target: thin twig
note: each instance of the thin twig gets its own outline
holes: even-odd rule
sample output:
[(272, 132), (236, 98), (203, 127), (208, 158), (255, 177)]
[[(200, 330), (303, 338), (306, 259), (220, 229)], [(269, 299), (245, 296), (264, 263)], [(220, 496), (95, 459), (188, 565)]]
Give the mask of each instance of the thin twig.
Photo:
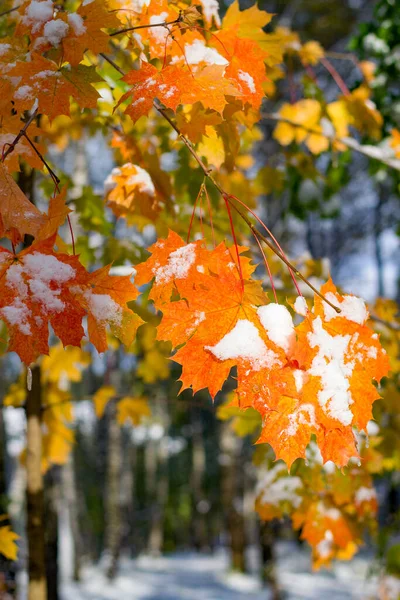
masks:
[(176, 20), (168, 22), (164, 22), (152, 24), (147, 24), (135, 26), (116, 31), (116, 32), (109, 34), (111, 38), (112, 37), (121, 34), (137, 30), (146, 28), (161, 27), (166, 27), (170, 25), (174, 25), (179, 23), (183, 20), (179, 16)]
[(347, 86), (342, 78), (338, 72), (330, 62), (325, 58), (321, 58), (320, 62), (326, 69), (331, 75), (334, 80), (344, 95), (350, 95), (350, 92)]
[[(267, 238), (256, 229), (247, 216), (235, 206), (231, 200), (229, 195), (214, 178), (211, 174), (212, 170), (206, 166), (200, 157), (197, 153), (189, 139), (182, 133), (178, 127), (170, 117), (165, 109), (155, 100), (153, 104), (159, 113), (163, 116), (178, 135), (181, 140), (186, 146), (205, 175), (219, 192), (228, 207), (228, 203), (236, 210), (252, 231), (258, 235), (259, 239), (263, 241), (288, 267), (298, 277), (316, 294), (337, 312), (340, 313), (340, 309), (327, 300), (298, 270)], [(241, 268), (239, 261), (239, 269)], [(109, 59), (110, 64), (113, 64)], [(103, 58), (106, 56), (102, 54)], [(121, 72), (119, 68), (116, 69)]]
[(56, 186), (60, 183), (60, 179), (58, 177), (48, 164), (40, 152), (35, 145), (30, 139), (26, 132), (26, 130), (23, 134), (23, 135), (34, 151), (47, 169)]
[(324, 137), (332, 143), (339, 143), (354, 151), (367, 157), (378, 161), (397, 171), (400, 171), (400, 160), (395, 158), (389, 158), (384, 156), (380, 153), (379, 149), (371, 145), (361, 144), (351, 137), (338, 137), (335, 135), (331, 135), (324, 133), (320, 130), (308, 127), (281, 116), (277, 113), (261, 113), (261, 117), (272, 121), (286, 123), (294, 127), (302, 129), (308, 133)]
[(17, 135), (11, 144), (7, 144), (8, 148), (7, 149), (2, 155), (2, 160), (4, 163), (4, 161), (8, 155), (14, 151), (15, 147), (21, 138), (22, 137), (26, 135), (26, 132), (28, 128), (34, 120), (38, 112), (38, 109), (36, 109), (29, 118), (27, 122), (26, 122), (24, 126)]
[(22, 5), (18, 5), (14, 7), (1, 13), (0, 12), (0, 17), (2, 17), (13, 12), (17, 11), (21, 6)]

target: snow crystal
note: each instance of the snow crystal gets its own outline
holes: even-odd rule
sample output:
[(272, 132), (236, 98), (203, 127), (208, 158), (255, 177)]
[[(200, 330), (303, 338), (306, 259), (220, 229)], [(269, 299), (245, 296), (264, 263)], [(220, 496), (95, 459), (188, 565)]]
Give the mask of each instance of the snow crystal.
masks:
[(368, 435), (378, 435), (379, 431), (379, 427), (377, 423), (375, 421), (371, 420), (370, 420), (367, 425), (367, 431)]
[(300, 369), (295, 369), (293, 372), (294, 377), (295, 381), (295, 384), (297, 392), (301, 392), (302, 389), (304, 385), (308, 378), (308, 374), (304, 371)]
[(60, 261), (54, 255), (46, 255), (38, 252), (34, 252), (24, 257), (24, 270), (30, 277), (35, 278), (35, 277), (46, 283), (50, 283), (52, 281), (59, 284), (65, 283), (74, 277), (75, 271), (71, 266)]
[(67, 35), (69, 28), (67, 23), (60, 19), (51, 20), (46, 23), (43, 30), (44, 36), (53, 46), (57, 47), (65, 36)]
[(25, 335), (31, 335), (31, 328), (28, 320), (30, 312), (27, 306), (21, 302), (20, 298), (16, 298), (12, 305), (7, 306), (1, 309), (0, 312), (8, 323), (12, 326), (18, 327), (21, 332)]
[(198, 265), (196, 268), (196, 270), (200, 273), (205, 273), (205, 269), (203, 265)]
[(90, 291), (86, 289), (84, 296), (88, 303), (90, 312), (91, 312), (96, 320), (103, 323), (107, 322), (116, 326), (120, 326), (122, 322), (122, 308), (107, 294), (94, 294)]
[(32, 96), (33, 89), (30, 85), (25, 85), (20, 87), (16, 90), (14, 94), (14, 98), (17, 100), (28, 100), (33, 99), (33, 94)]
[(338, 420), (344, 425), (350, 425), (353, 417), (350, 407), (353, 401), (351, 396), (349, 379), (353, 371), (354, 363), (345, 361), (345, 355), (351, 339), (350, 335), (343, 336), (339, 335), (333, 336), (323, 329), (321, 318), (317, 317), (313, 323), (313, 331), (307, 335), (311, 348), (318, 347), (318, 352), (313, 361), (309, 370), (309, 374), (321, 378), (322, 389), (318, 393), (319, 403), (327, 415)]
[(290, 436), (295, 436), (298, 430), (300, 424), (312, 426), (316, 426), (315, 413), (315, 407), (311, 404), (302, 404), (299, 408), (295, 410), (293, 414), (289, 416), (289, 425), (286, 430), (286, 434)]
[(318, 554), (321, 558), (327, 558), (330, 554), (332, 550), (333, 544), (333, 535), (331, 531), (327, 530), (325, 533), (324, 539), (316, 545), (316, 550)]
[(182, 279), (186, 277), (196, 258), (196, 248), (195, 244), (191, 243), (172, 252), (169, 256), (167, 264), (162, 267), (155, 267), (153, 271), (155, 275), (155, 280), (157, 284), (166, 283), (174, 278), (178, 279)]
[(228, 333), (214, 346), (206, 346), (205, 349), (210, 351), (220, 360), (236, 359), (249, 360), (254, 369), (258, 370), (264, 367), (270, 368), (275, 364), (280, 364), (277, 354), (267, 348), (254, 324), (247, 320), (243, 319), (238, 321), (232, 330)]
[(327, 321), (337, 317), (343, 317), (348, 319), (361, 325), (365, 323), (368, 318), (369, 314), (364, 301), (360, 298), (350, 295), (345, 295), (341, 303), (332, 292), (328, 292), (325, 297), (332, 303), (340, 308), (342, 312), (338, 313), (325, 302), (323, 302), (325, 318)]
[(52, 18), (54, 10), (54, 6), (52, 0), (46, 0), (42, 1), (32, 0), (25, 12), (25, 14), (22, 18), (22, 22), (24, 25), (31, 26), (32, 33), (37, 33), (42, 25), (47, 21), (48, 21)]
[(17, 263), (10, 266), (6, 274), (6, 286), (16, 290), (20, 299), (25, 299), (28, 295), (28, 287), (23, 278), (23, 265)]
[(139, 166), (135, 165), (134, 166), (136, 170), (136, 174), (130, 176), (126, 183), (129, 185), (137, 186), (139, 191), (148, 195), (153, 196), (155, 195), (155, 188), (149, 173)]
[(4, 55), (11, 47), (11, 45), (6, 43), (0, 43), (0, 57)]
[(49, 288), (48, 283), (40, 280), (41, 279), (32, 279), (29, 283), (29, 287), (32, 295), (32, 299), (42, 305), (43, 310), (50, 312), (61, 312), (65, 306), (59, 297), (61, 293), (61, 289), (55, 290)]
[(355, 501), (356, 505), (358, 505), (365, 501), (369, 502), (370, 501), (376, 499), (376, 493), (375, 489), (366, 487), (360, 487), (356, 492), (355, 497)]
[(281, 502), (286, 501), (291, 502), (296, 509), (301, 503), (302, 499), (300, 495), (296, 492), (303, 487), (301, 479), (296, 476), (286, 476), (275, 479), (276, 477), (284, 472), (287, 474), (287, 468), (283, 463), (279, 463), (267, 471), (261, 472), (259, 480), (256, 487), (256, 495), (260, 495), (260, 501), (266, 504), (277, 505)]
[(219, 15), (219, 4), (218, 0), (201, 0), (201, 4), (203, 9), (203, 13), (205, 18), (207, 22), (211, 24), (213, 18), (214, 18), (216, 25), (219, 26), (221, 25), (221, 21)]
[(296, 313), (302, 316), (306, 316), (308, 311), (307, 303), (304, 297), (302, 296), (298, 296), (294, 304), (294, 309)]
[(75, 13), (73, 13), (68, 15), (68, 21), (76, 36), (80, 36), (84, 34), (86, 32), (86, 28), (84, 24), (84, 22), (82, 18), (79, 14)]
[[(161, 26), (159, 27), (152, 27), (149, 31), (150, 35), (159, 43), (164, 43), (168, 35), (168, 31), (166, 27)], [(158, 15), (151, 16), (149, 21), (150, 25), (153, 25), (163, 23), (168, 19), (168, 13), (164, 11)]]
[(268, 336), (275, 344), (283, 349), (287, 355), (289, 355), (295, 341), (295, 332), (292, 318), (286, 307), (282, 305), (274, 303), (258, 308), (257, 313), (263, 326), (267, 332)]
[(224, 65), (224, 66), (229, 64), (229, 61), (225, 59), (222, 55), (218, 53), (215, 49), (207, 47), (203, 41), (197, 39), (191, 44), (186, 44), (184, 50), (187, 62), (194, 65), (204, 62), (208, 64)]
[(256, 93), (256, 89), (254, 80), (252, 76), (248, 73), (241, 70), (238, 71), (238, 76), (240, 80), (241, 80), (246, 84), (252, 94)]

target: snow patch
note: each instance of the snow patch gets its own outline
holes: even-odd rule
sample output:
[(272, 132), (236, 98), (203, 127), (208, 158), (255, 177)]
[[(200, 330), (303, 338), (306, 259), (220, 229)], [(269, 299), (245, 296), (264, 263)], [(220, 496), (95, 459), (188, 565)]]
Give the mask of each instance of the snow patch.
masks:
[(135, 165), (134, 166), (136, 170), (136, 174), (130, 176), (126, 183), (128, 185), (137, 186), (138, 190), (143, 193), (153, 196), (155, 195), (155, 188), (149, 173), (139, 166)]
[(256, 93), (256, 89), (254, 80), (252, 76), (248, 73), (241, 70), (240, 71), (239, 69), (238, 74), (239, 79), (245, 83), (249, 89), (252, 94)]
[(215, 49), (207, 47), (203, 41), (197, 39), (191, 44), (186, 44), (184, 50), (187, 62), (190, 64), (196, 65), (202, 62), (209, 64), (223, 65), (224, 66), (229, 64), (229, 61), (225, 59), (222, 55), (218, 53)]
[(111, 325), (118, 326), (122, 324), (123, 309), (107, 294), (93, 294), (90, 290), (86, 290), (83, 295), (87, 302), (89, 309), (96, 321), (104, 324), (107, 323)]
[(284, 350), (287, 355), (289, 355), (295, 342), (295, 334), (293, 322), (291, 315), (286, 307), (282, 305), (274, 303), (271, 303), (267, 305), (258, 308), (257, 313), (263, 326), (267, 332), (269, 338), (278, 346)]
[(63, 38), (67, 35), (69, 29), (69, 25), (59, 18), (55, 20), (51, 20), (46, 23), (43, 31), (45, 39), (51, 44), (55, 47), (58, 47)]
[(52, 0), (46, 0), (42, 1), (32, 0), (28, 6), (22, 19), (22, 23), (27, 26), (31, 26), (32, 33), (37, 33), (40, 29), (43, 24), (53, 18), (54, 6)]
[(181, 279), (187, 277), (188, 273), (196, 258), (196, 245), (193, 242), (172, 252), (169, 256), (167, 264), (162, 267), (155, 267), (153, 271), (155, 275), (155, 282), (158, 284), (169, 282), (172, 278)]
[(376, 492), (374, 488), (362, 487), (356, 491), (355, 497), (355, 501), (356, 505), (360, 505), (364, 501), (368, 502), (372, 500), (376, 499)]
[(345, 357), (352, 335), (340, 335), (332, 336), (323, 328), (321, 318), (317, 317), (313, 323), (313, 331), (307, 335), (311, 348), (318, 348), (318, 353), (314, 358), (309, 371), (310, 375), (320, 377), (322, 388), (318, 393), (319, 404), (329, 417), (337, 419), (341, 423), (346, 426), (351, 424), (353, 417), (350, 406), (353, 402), (350, 390), (350, 384), (349, 380), (354, 367), (354, 362), (345, 362)]
[(323, 303), (325, 319), (329, 321), (333, 318), (342, 317), (362, 325), (367, 321), (369, 314), (364, 301), (360, 298), (350, 295), (345, 295), (341, 303), (332, 292), (328, 292), (325, 297), (332, 303), (340, 308), (342, 312), (338, 313), (325, 302)]
[(219, 14), (219, 4), (218, 0), (200, 0), (203, 10), (203, 14), (208, 24), (212, 24), (212, 19), (214, 18), (216, 25), (219, 26), (221, 25), (221, 20)]
[(76, 36), (80, 36), (84, 34), (87, 30), (84, 24), (84, 22), (81, 16), (77, 13), (72, 13), (68, 15), (68, 21)]
[(260, 495), (261, 502), (267, 504), (276, 506), (285, 501), (289, 502), (297, 509), (302, 501), (302, 497), (297, 493), (302, 489), (303, 485), (301, 479), (296, 476), (289, 476), (277, 477), (284, 472), (287, 474), (287, 468), (283, 463), (279, 463), (267, 471), (261, 472), (259, 480), (256, 487), (256, 495)]
[(277, 354), (267, 348), (258, 331), (254, 324), (247, 320), (243, 319), (238, 321), (232, 330), (228, 333), (214, 346), (206, 346), (205, 349), (211, 351), (214, 356), (220, 360), (237, 359), (246, 360), (250, 362), (253, 369), (258, 370), (265, 367), (270, 368), (275, 364), (280, 364)]
[(287, 435), (292, 436), (296, 435), (297, 432), (300, 425), (316, 426), (315, 409), (312, 404), (302, 404), (299, 408), (295, 410), (293, 414), (289, 416), (289, 425), (286, 430), (282, 431), (281, 436), (284, 432)]
[(308, 308), (307, 303), (304, 297), (302, 296), (298, 296), (294, 304), (294, 309), (296, 313), (302, 316), (306, 316), (308, 311)]

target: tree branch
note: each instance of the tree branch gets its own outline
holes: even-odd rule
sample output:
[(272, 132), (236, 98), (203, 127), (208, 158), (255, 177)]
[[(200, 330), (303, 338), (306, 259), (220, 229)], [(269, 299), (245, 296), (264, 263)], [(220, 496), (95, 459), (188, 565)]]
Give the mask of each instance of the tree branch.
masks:
[(272, 121), (286, 123), (296, 128), (300, 128), (309, 133), (319, 135), (326, 138), (331, 142), (340, 143), (352, 150), (370, 158), (378, 161), (395, 170), (400, 171), (400, 159), (387, 157), (381, 149), (371, 145), (361, 144), (351, 137), (338, 137), (334, 135), (327, 134), (313, 128), (307, 127), (283, 117), (277, 113), (261, 113), (261, 117)]

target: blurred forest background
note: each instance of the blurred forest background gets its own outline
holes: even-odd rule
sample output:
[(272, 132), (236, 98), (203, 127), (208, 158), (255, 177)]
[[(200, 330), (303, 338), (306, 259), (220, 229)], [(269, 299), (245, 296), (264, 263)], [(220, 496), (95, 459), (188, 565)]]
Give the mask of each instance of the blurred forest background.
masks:
[[(306, 551), (285, 522), (262, 524), (253, 510), (258, 476), (253, 463), (254, 435), (237, 435), (231, 422), (219, 408), (226, 399), (229, 389), (213, 404), (207, 394), (178, 393), (179, 368), (152, 347), (153, 330), (142, 328), (136, 356), (117, 349), (94, 359), (82, 378), (71, 385), (76, 419), (73, 451), (65, 465), (50, 466), (45, 475), (47, 577), (49, 584), (49, 600), (78, 598), (77, 587), (61, 594), (60, 579), (79, 580), (86, 565), (101, 562), (101, 570), (110, 581), (126, 568), (124, 561), (144, 554), (155, 557), (180, 551), (184, 566), (186, 553), (195, 551), (207, 555), (225, 550), (230, 567), (242, 572), (250, 571), (268, 583), (271, 597), (279, 598), (279, 562), (286, 547), (286, 561), (294, 560), (290, 553), (297, 552), (298, 571), (310, 569), (301, 559)], [(329, 162), (325, 157), (305, 163), (301, 175), (296, 167), (285, 171), (273, 190), (267, 183), (260, 201), (260, 212), (287, 251), (305, 265), (314, 258), (311, 276), (326, 278), (329, 272), (344, 290), (374, 301), (379, 295), (400, 300), (399, 272), (400, 256), (398, 240), (400, 213), (396, 179), (393, 173), (361, 156), (344, 152)], [(373, 57), (385, 78), (377, 79), (374, 100), (391, 126), (400, 127), (400, 45), (387, 48), (384, 64), (376, 33), (382, 21), (377, 9), (394, 10), (396, 1), (346, 0), (260, 0), (259, 8), (276, 13), (275, 22), (299, 32), (302, 40), (316, 39), (331, 53), (330, 59), (350, 87), (361, 77), (353, 61), (341, 58), (344, 51)], [(4, 407), (0, 414), (0, 491), (3, 510), (9, 513), (15, 530), (22, 535), (24, 528), (25, 472), (18, 459), (24, 444), (25, 419), (23, 409)], [(51, 159), (83, 188), (89, 184), (101, 196), (105, 177), (115, 165), (105, 140), (97, 136), (80, 140), (61, 151), (54, 149)], [(130, 415), (134, 425), (119, 425), (115, 418), (116, 401), (108, 402), (101, 418), (97, 420), (92, 397), (101, 386), (113, 386), (125, 395), (147, 397), (152, 414)], [(399, 489), (396, 473), (376, 480), (380, 504), (380, 523), (396, 536)], [(255, 160), (268, 183), (268, 169), (281, 169), (282, 150), (271, 136), (275, 123), (267, 117), (262, 123), (263, 137), (257, 145)], [(351, 591), (335, 592), (334, 574), (329, 576), (330, 586), (312, 589), (311, 580), (285, 579), (287, 597), (362, 598)], [(4, 598), (13, 597), (14, 578), (23, 583), (20, 573), (25, 564), (26, 546), (22, 537), (18, 563), (1, 562), (8, 592), (2, 592)], [(10, 356), (1, 358), (0, 393), (5, 399), (19, 374), (19, 364)], [(294, 93), (302, 75), (294, 70), (291, 91), (285, 78), (277, 97), (264, 103), (266, 116), (276, 111), (282, 98)], [(325, 70), (315, 67), (327, 98), (336, 96), (335, 82)], [(231, 593), (210, 591), (203, 599), (256, 597), (249, 587), (241, 593), (237, 589)], [(365, 560), (369, 569), (379, 557), (379, 547), (368, 545)], [(91, 249), (107, 242), (99, 235), (91, 240)], [(318, 169), (322, 176), (304, 177), (306, 170)], [(136, 598), (127, 590), (114, 597)], [(104, 598), (99, 591), (81, 598)], [(173, 598), (162, 591), (150, 598)], [(145, 230), (144, 235), (151, 244), (153, 232)], [(390, 51), (395, 54), (391, 64), (387, 59)], [(253, 2), (240, 2), (243, 9)], [(126, 240), (128, 236), (121, 228), (120, 235)], [(398, 14), (396, 28), (399, 33), (400, 18)], [(226, 9), (220, 2), (221, 15)], [(98, 397), (96, 407), (103, 403)]]

